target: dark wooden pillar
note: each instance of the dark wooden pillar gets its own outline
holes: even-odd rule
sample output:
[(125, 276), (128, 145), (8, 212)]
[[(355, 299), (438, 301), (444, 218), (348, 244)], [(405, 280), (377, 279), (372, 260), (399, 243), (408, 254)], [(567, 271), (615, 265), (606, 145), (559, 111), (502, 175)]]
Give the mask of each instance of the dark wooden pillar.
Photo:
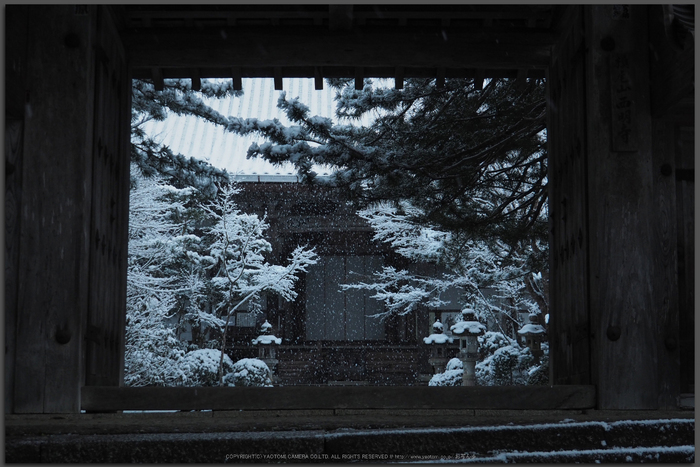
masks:
[[(659, 39), (650, 36), (659, 8), (642, 6), (604, 5), (569, 8), (561, 23), (560, 38), (554, 46), (548, 76), (548, 117), (551, 233), (550, 238), (550, 331), (552, 384), (596, 384), (597, 404), (600, 409), (652, 409), (677, 407), (680, 390), (682, 351), (682, 323), (687, 321), (681, 303), (685, 295), (680, 289), (680, 263), (687, 260), (678, 229), (692, 215), (679, 215), (678, 185), (684, 173), (677, 170), (683, 124), (678, 123), (678, 112), (663, 111), (652, 117), (652, 103), (669, 101), (661, 95), (683, 95), (662, 85), (667, 80), (692, 89), (679, 75), (657, 65), (650, 74), (650, 57), (661, 57)], [(675, 69), (685, 70), (688, 64), (676, 63)]]
[(5, 300), (4, 304), (5, 316), (5, 381), (4, 392), (5, 412), (12, 412), (14, 389), (14, 369), (16, 349), (16, 334), (19, 252), (19, 233), (21, 216), (22, 182), (22, 149), (25, 103), (24, 98), (27, 60), (26, 55), (28, 18), (27, 9), (6, 7), (6, 37), (7, 43), (5, 59), (5, 167), (5, 284)]
[(85, 385), (115, 386), (123, 383), (124, 345), (126, 296), (126, 270), (127, 266), (130, 138), (130, 105), (131, 85), (126, 64), (125, 54), (109, 8), (99, 8), (96, 20), (94, 107), (93, 147), (91, 216), (90, 223), (90, 252), (87, 320), (85, 329), (86, 355)]
[(13, 186), (15, 215), (5, 244), (14, 251), (7, 281), (13, 294), (6, 304), (7, 347), (6, 360), (6, 411), (17, 413), (67, 413), (80, 411), (80, 391), (86, 380), (86, 352), (90, 345), (102, 345), (110, 356), (99, 356), (96, 366), (104, 376), (99, 382), (116, 385), (120, 382), (123, 341), (128, 203), (129, 86), (124, 57), (114, 50), (119, 41), (105, 7), (88, 5), (25, 6), (7, 6), (8, 17), (23, 20), (11, 26), (16, 34), (7, 34), (13, 72), (8, 74), (7, 90), (12, 94), (10, 110), (14, 112), (5, 145), (12, 148), (11, 158)]
[[(86, 315), (89, 245), (91, 147), (92, 143), (93, 61), (93, 43), (94, 11), (86, 14), (72, 6), (8, 7), (24, 9), (27, 21), (24, 83), (12, 83), (12, 89), (20, 89), (24, 97), (21, 167), (22, 196), (19, 206), (19, 227), (15, 233), (18, 243), (17, 291), (15, 309), (7, 312), (16, 314), (12, 413), (78, 412), (79, 408), (83, 349), (81, 327)], [(8, 50), (23, 39), (8, 36)]]
[(652, 123), (650, 110), (647, 6), (627, 5), (587, 6), (585, 19), (587, 43), (586, 66), (587, 79), (586, 90), (588, 177), (590, 314), (591, 319), (592, 379), (597, 388), (599, 409), (656, 409), (659, 401), (659, 345), (665, 338), (659, 326), (659, 312), (655, 298), (657, 256), (664, 254), (655, 243), (654, 232), (657, 207), (653, 196), (654, 180), (653, 170)]
[(694, 47), (689, 33), (680, 25), (669, 22), (664, 10), (671, 6), (656, 5), (649, 7), (650, 60), (653, 155), (654, 199), (656, 213), (654, 246), (660, 254), (655, 256), (655, 299), (659, 322), (657, 331), (664, 337), (658, 341), (659, 357), (659, 407), (677, 407), (679, 393), (693, 393), (694, 371), (694, 280), (694, 215)]
[(570, 7), (560, 26), (562, 35), (552, 52), (552, 61), (547, 76), (548, 96), (548, 124), (550, 239), (550, 317), (549, 334), (551, 349), (550, 355), (552, 384), (591, 384), (591, 355), (589, 303), (589, 242), (587, 201), (588, 191), (588, 143), (586, 137), (586, 77), (584, 11), (583, 7)]

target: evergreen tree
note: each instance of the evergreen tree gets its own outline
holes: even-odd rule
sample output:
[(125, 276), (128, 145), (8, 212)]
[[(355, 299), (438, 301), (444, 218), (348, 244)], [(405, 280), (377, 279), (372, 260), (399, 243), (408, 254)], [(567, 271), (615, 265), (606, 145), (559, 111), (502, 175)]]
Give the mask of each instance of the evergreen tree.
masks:
[[(272, 251), (271, 245), (264, 237), (267, 225), (264, 219), (240, 211), (232, 200), (239, 190), (232, 183), (218, 186), (215, 197), (207, 201), (197, 189), (190, 187), (178, 189), (163, 182), (162, 176), (144, 177), (133, 167), (130, 214), (129, 265), (127, 279), (127, 326), (126, 379), (130, 385), (220, 383), (230, 367), (223, 352), (226, 347), (226, 333), (230, 316), (246, 304), (251, 311), (259, 310), (263, 292), (273, 293), (288, 301), (296, 298), (294, 287), (298, 275), (315, 262), (315, 252), (298, 246), (292, 253), (286, 266), (269, 263), (266, 258)], [(178, 316), (189, 322), (194, 335), (199, 333), (198, 345), (185, 355), (184, 346), (177, 340), (172, 319)], [(216, 347), (217, 370), (212, 378), (211, 362), (214, 349), (197, 349), (201, 346)], [(201, 362), (207, 362), (207, 369), (199, 368)], [(212, 351), (192, 354), (200, 350)]]
[[(157, 92), (147, 80), (134, 80), (132, 127), (134, 143), (132, 157), (143, 169), (164, 173), (209, 193), (215, 190), (211, 182), (227, 178), (226, 174), (202, 162), (176, 155), (155, 143), (139, 130), (139, 124), (148, 119), (165, 119), (167, 109), (179, 115), (195, 115), (228, 131), (243, 135), (256, 133), (268, 138), (268, 143), (251, 145), (248, 157), (262, 157), (274, 163), (290, 162), (296, 165), (303, 180), (320, 182), (313, 170), (314, 164), (335, 166), (337, 170), (331, 180), (322, 182), (345, 187), (363, 207), (375, 202), (406, 200), (420, 209), (416, 221), (437, 225), (443, 230), (482, 240), (498, 239), (515, 248), (520, 241), (547, 240), (546, 203), (547, 199), (546, 112), (543, 80), (531, 80), (522, 86), (510, 79), (489, 79), (482, 90), (477, 90), (472, 79), (446, 79), (444, 87), (438, 87), (433, 79), (412, 78), (405, 81), (403, 90), (393, 89), (386, 80), (367, 80), (363, 91), (355, 90), (351, 79), (326, 79), (336, 92), (338, 118), (359, 119), (368, 114), (377, 116), (369, 126), (333, 124), (331, 118), (309, 115), (309, 108), (296, 98), (288, 99), (283, 92), (277, 105), (294, 124), (286, 128), (277, 119), (263, 120), (222, 115), (205, 104), (202, 97), (223, 97), (237, 95), (229, 82), (203, 81), (201, 91), (192, 91), (188, 80), (165, 80), (165, 90)], [(546, 262), (546, 254), (539, 254), (532, 257), (532, 261)]]
[[(453, 305), (471, 307), (482, 321), (494, 323), (500, 333), (515, 338), (517, 329), (522, 325), (519, 319), (519, 313), (526, 311), (530, 313), (548, 313), (546, 294), (540, 291), (545, 290), (542, 272), (534, 269), (530, 260), (532, 247), (528, 244), (522, 244), (522, 251), (518, 252), (499, 241), (491, 241), (489, 245), (479, 240), (467, 240), (459, 233), (440, 231), (438, 227), (418, 223), (419, 209), (404, 201), (396, 204), (384, 203), (359, 211), (360, 216), (366, 219), (375, 231), (374, 239), (390, 244), (397, 253), (412, 261), (435, 263), (442, 266), (445, 272), (439, 276), (421, 276), (388, 265), (367, 281), (359, 281), (341, 286), (346, 289), (366, 289), (375, 293), (372, 297), (385, 303), (385, 315), (410, 313), (420, 306), (435, 308), (448, 304), (444, 297), (446, 291), (457, 288), (463, 291), (461, 302)], [(541, 251), (547, 251), (547, 245), (532, 242)]]
[(242, 91), (234, 91), (232, 81), (203, 80), (201, 89), (197, 91), (192, 90), (190, 80), (165, 80), (163, 91), (156, 91), (151, 80), (132, 80), (131, 151), (131, 160), (148, 176), (156, 174), (167, 177), (169, 183), (180, 188), (190, 186), (196, 188), (207, 197), (214, 197), (217, 191), (217, 183), (229, 181), (229, 177), (225, 170), (218, 169), (206, 162), (172, 152), (170, 148), (155, 141), (143, 130), (143, 124), (151, 120), (164, 121), (171, 112), (177, 115), (194, 115), (213, 123), (219, 123), (225, 118), (205, 103), (204, 98), (224, 98), (242, 95)]
[(132, 165), (131, 179), (127, 289), (126, 337), (125, 344), (125, 385), (132, 386), (186, 384), (188, 377), (182, 366), (185, 348), (177, 339), (175, 326), (169, 323), (175, 309), (179, 293), (186, 289), (185, 276), (179, 254), (186, 249), (187, 238), (180, 235), (180, 227), (173, 219), (173, 215), (181, 206), (177, 201), (167, 200), (168, 195), (180, 191), (163, 184), (158, 178), (143, 178)]
[(242, 134), (257, 132), (268, 138), (269, 142), (251, 146), (248, 157), (259, 156), (276, 163), (287, 161), (294, 163), (305, 180), (315, 180), (313, 164), (330, 165), (339, 168), (328, 183), (346, 187), (364, 207), (378, 201), (408, 201), (419, 209), (418, 223), (431, 223), (446, 231), (457, 232), (472, 239), (497, 239), (515, 247), (519, 241), (535, 238), (546, 241), (547, 168), (544, 131), (545, 127), (544, 84), (538, 79), (519, 87), (514, 80), (496, 79), (488, 81), (483, 90), (476, 90), (470, 79), (448, 79), (442, 89), (429, 79), (408, 79), (401, 91), (383, 85), (383, 80), (375, 87), (370, 79), (362, 91), (355, 90), (350, 80), (327, 80), (337, 90), (337, 117), (359, 118), (373, 112), (377, 117), (370, 126), (334, 125), (331, 119), (310, 115), (307, 107), (297, 99), (287, 99), (283, 93), (277, 104), (296, 125), (288, 127), (272, 122), (230, 120), (225, 128)]

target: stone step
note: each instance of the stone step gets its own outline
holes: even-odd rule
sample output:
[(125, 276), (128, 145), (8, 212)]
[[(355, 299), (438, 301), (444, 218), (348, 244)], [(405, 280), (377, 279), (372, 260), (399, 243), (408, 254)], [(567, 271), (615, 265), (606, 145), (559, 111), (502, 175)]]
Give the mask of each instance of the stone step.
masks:
[[(106, 462), (115, 463), (148, 462), (233, 462), (240, 463), (263, 462), (431, 462), (568, 462), (694, 462), (694, 420), (689, 418), (674, 419), (599, 421), (563, 421), (555, 423), (458, 427), (352, 429), (340, 428), (333, 430), (202, 432), (171, 433), (73, 434), (6, 436), (5, 462)], [(439, 426), (440, 420), (436, 417), (435, 424)]]

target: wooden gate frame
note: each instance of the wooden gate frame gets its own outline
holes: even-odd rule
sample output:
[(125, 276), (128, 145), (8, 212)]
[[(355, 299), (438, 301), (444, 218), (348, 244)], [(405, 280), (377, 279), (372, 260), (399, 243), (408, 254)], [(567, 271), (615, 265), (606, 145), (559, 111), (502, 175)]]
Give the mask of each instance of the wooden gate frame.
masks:
[[(170, 391), (176, 401), (201, 392), (213, 400), (197, 406), (238, 407), (239, 403), (223, 403), (221, 398), (238, 397), (251, 406), (279, 406), (274, 397), (286, 397), (293, 404), (314, 404), (296, 393), (316, 394), (317, 388), (274, 388), (257, 396), (244, 388), (143, 389), (118, 387), (122, 380), (125, 284), (129, 146), (128, 124), (131, 69), (126, 65), (142, 59), (134, 47), (147, 47), (117, 31), (118, 16), (107, 6), (8, 6), (8, 116), (6, 146), (11, 169), (22, 168), (7, 178), (11, 202), (6, 271), (9, 279), (6, 328), (6, 411), (17, 413), (78, 413), (82, 408), (118, 410), (134, 404), (123, 402), (130, 397), (143, 398), (147, 406), (159, 406), (152, 395)], [(668, 179), (668, 153), (675, 143), (667, 116), (674, 111), (654, 90), (669, 83), (682, 90), (674, 99), (692, 95), (692, 75), (681, 69), (667, 76), (658, 70), (664, 60), (651, 60), (642, 44), (651, 43), (669, 56), (648, 18), (655, 6), (568, 6), (555, 34), (535, 36), (540, 40), (555, 38), (549, 61), (549, 97), (552, 240), (552, 382), (565, 386), (540, 389), (565, 407), (572, 394), (584, 394), (582, 405), (593, 405), (591, 385), (595, 387), (597, 409), (653, 409), (673, 406), (679, 393), (678, 288), (674, 258), (674, 184)], [(442, 407), (430, 391), (438, 390), (459, 407), (482, 403), (506, 408), (509, 404), (488, 402), (487, 391), (519, 401), (516, 393), (533, 394), (531, 388), (400, 388), (400, 404), (416, 407)], [(397, 388), (324, 388), (318, 404), (370, 407), (372, 398), (390, 405)], [(531, 76), (526, 63), (517, 62), (519, 78)], [(95, 403), (96, 396), (109, 398), (111, 407)], [(619, 102), (635, 108), (631, 115), (620, 110)], [(560, 174), (570, 173), (571, 186), (564, 186)], [(395, 77), (409, 76), (404, 66)], [(438, 80), (446, 71), (438, 67)], [(279, 65), (274, 77), (282, 77)]]

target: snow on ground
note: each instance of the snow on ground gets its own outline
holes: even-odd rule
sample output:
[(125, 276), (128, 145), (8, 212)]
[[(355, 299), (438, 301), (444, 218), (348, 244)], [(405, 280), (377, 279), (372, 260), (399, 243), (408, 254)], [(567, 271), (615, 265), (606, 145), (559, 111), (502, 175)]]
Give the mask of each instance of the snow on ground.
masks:
[[(443, 428), (412, 428), (384, 430), (380, 429), (372, 430), (354, 430), (351, 434), (366, 436), (407, 433), (416, 434), (455, 433), (481, 431), (508, 431), (506, 430), (519, 431), (524, 429), (535, 430), (542, 430), (556, 428), (561, 428), (561, 423), (543, 423), (532, 425), (506, 425), (484, 426), (451, 427)], [(567, 423), (566, 426), (587, 427), (601, 427), (608, 431), (614, 428), (623, 426), (632, 427), (647, 425), (689, 424), (694, 424), (696, 420), (679, 418), (680, 419), (627, 420), (612, 422), (595, 421), (575, 422)], [(331, 433), (330, 437), (338, 437), (347, 435), (347, 433)]]
[(400, 463), (447, 463), (451, 464), (460, 463), (483, 463), (488, 462), (517, 463), (525, 461), (530, 462), (566, 462), (567, 457), (573, 462), (586, 462), (591, 458), (596, 464), (601, 462), (594, 457), (599, 457), (608, 463), (611, 457), (618, 459), (625, 455), (624, 462), (639, 462), (643, 460), (654, 460), (665, 454), (678, 454), (686, 456), (689, 460), (694, 459), (695, 446), (668, 446), (636, 447), (626, 448), (626, 447), (590, 450), (575, 450), (540, 452), (514, 452), (502, 453), (487, 457), (477, 457), (468, 453), (458, 454), (454, 456), (413, 456), (417, 458), (423, 457), (425, 459), (411, 460), (405, 459)]

